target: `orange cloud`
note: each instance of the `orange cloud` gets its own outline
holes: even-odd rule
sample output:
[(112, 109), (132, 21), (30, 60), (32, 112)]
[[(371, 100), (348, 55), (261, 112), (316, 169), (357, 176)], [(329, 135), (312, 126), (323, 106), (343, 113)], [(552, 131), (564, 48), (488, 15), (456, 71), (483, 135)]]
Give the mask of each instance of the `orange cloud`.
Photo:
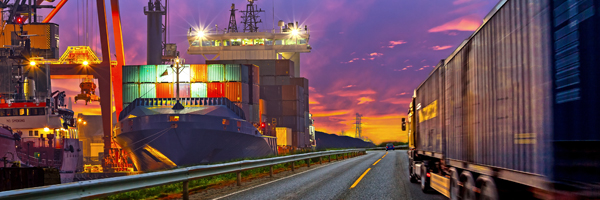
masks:
[(379, 53), (376, 52), (369, 54), (370, 56), (375, 57), (379, 57), (383, 55), (383, 53)]
[(320, 104), (320, 102), (319, 102), (314, 99), (310, 97), (309, 98), (309, 104), (312, 105)]
[(443, 50), (451, 48), (453, 46), (448, 45), (446, 46), (436, 46), (432, 47), (432, 49), (437, 51), (438, 50)]
[(433, 28), (428, 31), (429, 32), (435, 32), (454, 31), (475, 31), (481, 25), (482, 21), (477, 15), (469, 15), (451, 21), (439, 26)]
[(371, 99), (373, 98), (366, 97), (362, 97), (358, 99), (359, 101), (358, 105), (367, 103), (375, 101), (376, 100)]
[(336, 91), (328, 94), (344, 97), (351, 97), (365, 95), (369, 95), (376, 94), (376, 92), (375, 91), (371, 89), (366, 89), (368, 90), (352, 91)]
[(407, 98), (389, 98), (381, 101), (381, 102), (392, 103), (390, 104), (401, 105), (407, 105), (411, 102), (411, 98), (409, 97), (405, 97)]
[(408, 42), (401, 40), (397, 40), (399, 41), (389, 41), (389, 45), (387, 46), (383, 46), (382, 48), (386, 47), (389, 48), (394, 48), (395, 46), (407, 43)]
[(314, 112), (313, 110), (312, 115), (314, 117), (325, 117), (336, 116), (343, 115), (347, 114), (351, 112), (350, 110), (336, 110), (332, 111), (320, 111)]

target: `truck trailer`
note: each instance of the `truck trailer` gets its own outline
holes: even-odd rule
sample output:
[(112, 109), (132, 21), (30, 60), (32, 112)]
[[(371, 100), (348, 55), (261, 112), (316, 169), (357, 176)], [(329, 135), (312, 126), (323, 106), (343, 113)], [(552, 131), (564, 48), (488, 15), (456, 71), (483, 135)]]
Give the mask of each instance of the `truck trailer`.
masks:
[(440, 61), (424, 82), (415, 90), (406, 121), (409, 135), (409, 170), (411, 182), (420, 182), (422, 191), (437, 191), (452, 199), (599, 199), (600, 195), (600, 131), (596, 125), (600, 124), (600, 77), (600, 16), (600, 0), (501, 0), (485, 18), (483, 24), (448, 57)]

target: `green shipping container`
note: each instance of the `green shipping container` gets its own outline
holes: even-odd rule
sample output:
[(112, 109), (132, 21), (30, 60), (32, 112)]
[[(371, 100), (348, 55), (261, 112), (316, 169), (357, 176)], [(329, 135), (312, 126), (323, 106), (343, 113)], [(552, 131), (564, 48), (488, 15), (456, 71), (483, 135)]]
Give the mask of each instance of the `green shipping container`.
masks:
[(224, 80), (224, 68), (225, 68), (223, 64), (209, 64), (207, 68), (208, 78), (208, 82), (223, 82)]
[(123, 93), (123, 102), (126, 103), (130, 103), (140, 96), (139, 91), (139, 84), (135, 83), (125, 83), (127, 84), (123, 84), (122, 95)]
[(175, 72), (171, 67), (170, 65), (157, 65), (156, 76), (157, 81), (155, 82), (162, 83), (171, 83), (175, 81)]
[(156, 84), (152, 83), (144, 83), (140, 84), (140, 98), (156, 98)]
[(241, 68), (239, 64), (226, 64), (225, 67), (225, 81), (232, 82), (241, 82)]
[(191, 83), (191, 97), (194, 98), (206, 98), (207, 96), (207, 84), (205, 83)]
[(157, 76), (156, 75), (156, 65), (142, 65), (141, 67), (140, 65), (139, 82), (144, 83), (155, 83), (156, 81)]
[(135, 65), (131, 66), (123, 66), (122, 75), (122, 79), (123, 83), (138, 83), (140, 82), (139, 77), (140, 73), (139, 68), (141, 66)]

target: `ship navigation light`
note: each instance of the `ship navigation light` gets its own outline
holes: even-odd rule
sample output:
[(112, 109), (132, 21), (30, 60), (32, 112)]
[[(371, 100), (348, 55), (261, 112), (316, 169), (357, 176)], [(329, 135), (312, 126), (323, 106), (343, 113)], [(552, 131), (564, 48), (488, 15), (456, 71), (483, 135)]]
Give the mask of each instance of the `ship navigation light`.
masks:
[(22, 17), (19, 16), (15, 18), (15, 23), (18, 24), (23, 24), (24, 21)]

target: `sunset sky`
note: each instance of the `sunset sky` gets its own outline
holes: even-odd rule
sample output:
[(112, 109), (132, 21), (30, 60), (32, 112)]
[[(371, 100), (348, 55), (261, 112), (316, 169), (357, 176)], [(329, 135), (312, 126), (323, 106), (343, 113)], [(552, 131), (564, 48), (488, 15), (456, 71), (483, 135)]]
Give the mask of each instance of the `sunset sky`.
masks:
[[(313, 48), (312, 53), (301, 54), (301, 76), (309, 79), (310, 89), (310, 111), (314, 116), (316, 130), (338, 134), (343, 130), (353, 134), (355, 113), (363, 114), (363, 135), (377, 143), (388, 141), (406, 141), (406, 133), (400, 130), (401, 118), (405, 116), (414, 89), (425, 79), (439, 60), (446, 57), (481, 24), (484, 17), (496, 4), (499, 0), (261, 0), (256, 3), (263, 9), (261, 29), (273, 29), (273, 2), (275, 6), (275, 20), (294, 21), (307, 25), (311, 31), (310, 44)], [(186, 55), (187, 46), (186, 33), (190, 27), (214, 27), (217, 23), (220, 29), (227, 27), (231, 3), (236, 3), (237, 9), (245, 9), (246, 0), (170, 0), (170, 42), (178, 43), (178, 48), (187, 63), (205, 63), (201, 55)], [(139, 65), (146, 63), (146, 17), (142, 10), (149, 0), (121, 0), (121, 8), (126, 64)], [(82, 24), (84, 14), (83, 1), (69, 1), (51, 22), (60, 24), (60, 45), (61, 53), (69, 46), (85, 45), (84, 31), (76, 32), (85, 28)], [(78, 93), (79, 80), (53, 80), (53, 90), (66, 90), (71, 98)], [(99, 52), (97, 16), (90, 10), (87, 15), (95, 16), (88, 21), (94, 21), (93, 28), (88, 35), (91, 48)], [(75, 113), (94, 114), (101, 113), (97, 102), (87, 106), (80, 102), (74, 106)], [(110, 1), (107, 1), (107, 12), (110, 13)], [(241, 13), (237, 13), (239, 26)], [(112, 25), (109, 26), (112, 41)], [(96, 1), (86, 1), (94, 5)]]

